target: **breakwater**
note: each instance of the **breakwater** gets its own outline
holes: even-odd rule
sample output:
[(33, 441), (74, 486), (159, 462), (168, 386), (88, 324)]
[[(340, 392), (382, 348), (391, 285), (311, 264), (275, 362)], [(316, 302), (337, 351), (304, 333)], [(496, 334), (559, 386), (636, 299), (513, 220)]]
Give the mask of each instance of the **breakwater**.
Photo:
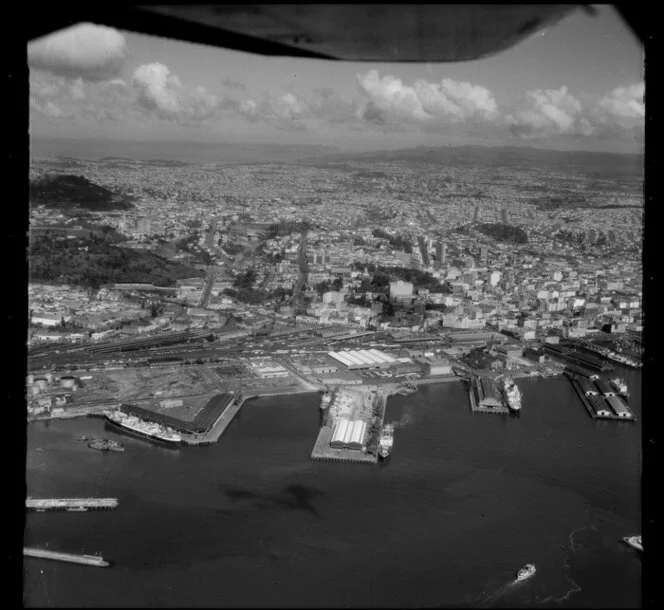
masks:
[(111, 564), (98, 555), (88, 555), (84, 554), (80, 555), (34, 548), (24, 547), (23, 552), (24, 556), (75, 563), (97, 567), (107, 567)]

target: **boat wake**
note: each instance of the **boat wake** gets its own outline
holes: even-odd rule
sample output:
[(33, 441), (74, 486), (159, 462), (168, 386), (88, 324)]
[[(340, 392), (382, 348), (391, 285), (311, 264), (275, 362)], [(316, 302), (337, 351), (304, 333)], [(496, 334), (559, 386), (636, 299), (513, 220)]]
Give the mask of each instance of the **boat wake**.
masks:
[(488, 607), (497, 601), (512, 589), (519, 582), (515, 579), (505, 584), (495, 591), (486, 597), (479, 603), (477, 607), (481, 608)]
[(393, 422), (390, 424), (396, 429), (402, 428), (411, 423), (412, 421), (411, 415), (406, 413), (402, 415), (402, 416), (399, 421)]
[(570, 575), (571, 567), (570, 563), (573, 553), (580, 551), (583, 547), (574, 541), (574, 537), (577, 533), (589, 529), (597, 530), (594, 524), (589, 527), (585, 526), (574, 530), (569, 534), (569, 546), (568, 546), (564, 561), (564, 570), (565, 576), (571, 585), (567, 592), (561, 596), (548, 596), (539, 603), (555, 602), (553, 603), (561, 603), (567, 600), (573, 594), (581, 591), (582, 589)]

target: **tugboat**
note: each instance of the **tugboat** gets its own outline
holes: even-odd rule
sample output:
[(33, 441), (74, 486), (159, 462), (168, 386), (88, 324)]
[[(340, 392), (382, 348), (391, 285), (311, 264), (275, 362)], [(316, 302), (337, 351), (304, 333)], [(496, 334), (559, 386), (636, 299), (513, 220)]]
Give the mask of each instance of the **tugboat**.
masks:
[(630, 546), (642, 552), (643, 550), (642, 539), (641, 534), (637, 536), (625, 537), (624, 536), (623, 541)]
[(105, 452), (109, 450), (109, 448), (107, 444), (105, 439), (100, 440), (98, 439), (93, 439), (89, 444), (88, 442), (88, 447), (94, 449)]
[(105, 439), (106, 440), (106, 444), (108, 448), (110, 451), (123, 452), (125, 451), (124, 445), (118, 441)]
[(521, 581), (529, 578), (535, 574), (536, 568), (534, 564), (528, 563), (521, 569), (517, 572), (516, 579), (517, 581)]
[(393, 438), (394, 426), (390, 424), (386, 424), (382, 429), (379, 441), (378, 454), (379, 457), (384, 460), (390, 456), (393, 443)]

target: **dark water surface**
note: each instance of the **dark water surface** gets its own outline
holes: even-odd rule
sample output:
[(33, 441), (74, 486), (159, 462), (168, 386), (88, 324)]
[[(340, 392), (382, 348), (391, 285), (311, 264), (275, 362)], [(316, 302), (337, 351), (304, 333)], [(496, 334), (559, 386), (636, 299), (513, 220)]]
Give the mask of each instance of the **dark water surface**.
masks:
[[(388, 421), (398, 422), (392, 460), (379, 466), (316, 462), (309, 459), (319, 426), (318, 394), (266, 398), (248, 402), (217, 445), (206, 448), (162, 448), (108, 429), (101, 420), (87, 418), (28, 426), (27, 483), (33, 497), (104, 496), (119, 498), (119, 508), (108, 512), (28, 514), (25, 544), (72, 552), (100, 552), (115, 565), (102, 569), (30, 558), (25, 561), (25, 606), (109, 607), (214, 606), (247, 607), (436, 607), (640, 607), (641, 556), (619, 541), (622, 536), (640, 533), (641, 423), (592, 421), (566, 378), (519, 380), (524, 408), (518, 418), (470, 413), (465, 387), (459, 382), (429, 386), (408, 397), (393, 397), (388, 404)], [(123, 440), (126, 453), (100, 453), (75, 439), (83, 433)], [(615, 372), (628, 379), (634, 412), (640, 417), (640, 373), (621, 368)], [(514, 572), (528, 561), (537, 564), (537, 574), (528, 581), (514, 583)]]

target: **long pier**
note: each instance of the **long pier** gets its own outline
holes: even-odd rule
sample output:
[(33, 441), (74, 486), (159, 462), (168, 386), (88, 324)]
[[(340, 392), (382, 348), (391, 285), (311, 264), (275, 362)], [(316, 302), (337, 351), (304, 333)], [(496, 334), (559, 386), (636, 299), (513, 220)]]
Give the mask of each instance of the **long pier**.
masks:
[(107, 567), (111, 564), (100, 556), (94, 555), (80, 555), (35, 548), (24, 547), (23, 554), (26, 556), (38, 558), (55, 560), (92, 566), (97, 567)]
[(90, 510), (106, 510), (118, 508), (118, 500), (114, 498), (67, 498), (37, 499), (29, 497), (26, 500), (26, 509), (41, 512), (49, 510), (63, 510), (77, 512), (84, 512)]

